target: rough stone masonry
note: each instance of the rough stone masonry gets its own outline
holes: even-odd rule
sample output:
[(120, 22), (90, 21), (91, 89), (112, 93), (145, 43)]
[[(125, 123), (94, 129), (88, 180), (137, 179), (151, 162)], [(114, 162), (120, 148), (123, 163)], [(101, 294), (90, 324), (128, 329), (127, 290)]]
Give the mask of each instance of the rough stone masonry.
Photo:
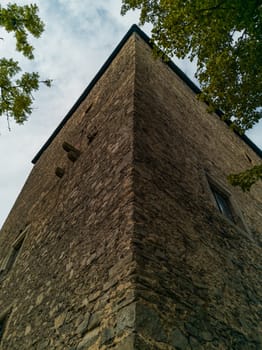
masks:
[[(0, 350), (121, 350), (262, 349), (262, 310), (261, 303), (262, 183), (257, 183), (248, 194), (229, 185), (225, 177), (230, 173), (238, 172), (261, 162), (261, 152), (237, 135), (216, 115), (207, 113), (205, 104), (198, 100), (190, 82), (175, 66), (153, 58), (149, 40), (141, 30), (133, 26), (93, 81), (34, 160), (35, 165), (0, 233)], [(216, 192), (221, 197), (231, 216), (227, 217), (216, 200)]]

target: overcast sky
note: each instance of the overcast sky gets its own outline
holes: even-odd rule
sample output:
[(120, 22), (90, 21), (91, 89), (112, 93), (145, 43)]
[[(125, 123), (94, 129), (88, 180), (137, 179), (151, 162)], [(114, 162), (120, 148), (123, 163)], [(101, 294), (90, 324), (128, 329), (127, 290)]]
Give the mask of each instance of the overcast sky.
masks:
[[(3, 223), (16, 199), (32, 167), (31, 161), (59, 123), (92, 79), (118, 43), (133, 23), (138, 23), (138, 14), (131, 12), (124, 17), (120, 16), (121, 0), (32, 0), (40, 8), (40, 16), (45, 23), (45, 31), (41, 38), (33, 41), (35, 48), (35, 61), (28, 61), (14, 51), (14, 40), (0, 29), (0, 36), (5, 38), (0, 42), (1, 56), (10, 57), (15, 57), (21, 62), (24, 69), (38, 71), (43, 79), (50, 78), (54, 80), (52, 88), (42, 87), (35, 95), (34, 111), (31, 117), (22, 127), (11, 122), (11, 132), (8, 131), (7, 123), (4, 117), (0, 117), (0, 139), (1, 155), (0, 178), (0, 228)], [(262, 149), (262, 126), (261, 124), (247, 135)], [(187, 62), (179, 62), (175, 61), (192, 80), (195, 68)], [(150, 37), (150, 26), (142, 28)], [(18, 0), (18, 4), (28, 4), (32, 1)], [(12, 1), (1, 0), (2, 5)]]

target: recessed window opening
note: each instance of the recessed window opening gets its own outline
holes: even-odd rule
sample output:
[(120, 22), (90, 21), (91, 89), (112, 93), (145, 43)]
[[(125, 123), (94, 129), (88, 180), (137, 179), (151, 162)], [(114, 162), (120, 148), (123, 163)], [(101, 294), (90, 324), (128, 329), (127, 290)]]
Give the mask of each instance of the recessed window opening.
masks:
[(5, 314), (0, 315), (0, 343), (3, 337), (4, 333), (7, 323), (8, 318), (10, 313), (10, 309), (9, 312), (3, 313)]
[(206, 173), (207, 187), (209, 193), (209, 197), (211, 201), (218, 211), (229, 221), (236, 227), (244, 231), (240, 231), (246, 235), (246, 233), (251, 234), (249, 229), (244, 220), (243, 214), (234, 197), (228, 187), (223, 183), (219, 180), (210, 176), (210, 175)]
[(21, 251), (22, 246), (25, 239), (27, 230), (26, 230), (22, 232), (22, 233), (16, 240), (11, 247), (11, 248), (8, 255), (7, 255), (2, 264), (0, 267), (0, 278), (3, 278), (12, 267), (15, 263)]
[(1, 319), (3, 320), (0, 320), (0, 339), (1, 341), (4, 332), (5, 324), (5, 319)]
[(232, 211), (230, 201), (227, 195), (221, 192), (215, 188), (213, 187), (211, 187), (212, 192), (215, 199), (216, 204), (220, 212), (226, 217), (233, 222), (234, 222), (233, 214)]
[(13, 246), (10, 253), (6, 268), (7, 270), (11, 269), (11, 268), (14, 264), (17, 258), (22, 246), (25, 237), (24, 237), (20, 240), (14, 245)]

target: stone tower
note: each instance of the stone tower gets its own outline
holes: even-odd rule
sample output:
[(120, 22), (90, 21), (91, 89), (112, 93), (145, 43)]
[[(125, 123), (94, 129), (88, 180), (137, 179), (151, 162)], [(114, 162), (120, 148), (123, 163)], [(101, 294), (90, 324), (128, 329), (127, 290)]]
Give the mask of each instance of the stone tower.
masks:
[(34, 167), (0, 233), (0, 350), (99, 350), (250, 349), (261, 349), (261, 277), (262, 183), (257, 183), (248, 194), (229, 185), (225, 177), (230, 173), (238, 172), (261, 162), (261, 152), (250, 140), (235, 133), (215, 114), (207, 114), (206, 105), (196, 99), (197, 87), (172, 63), (153, 58), (149, 39), (138, 27), (133, 26), (33, 161)]

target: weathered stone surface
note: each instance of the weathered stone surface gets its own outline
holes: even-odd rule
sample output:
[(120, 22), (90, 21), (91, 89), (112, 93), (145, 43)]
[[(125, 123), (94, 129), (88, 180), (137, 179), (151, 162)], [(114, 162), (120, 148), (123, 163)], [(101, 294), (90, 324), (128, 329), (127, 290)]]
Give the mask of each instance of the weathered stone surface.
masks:
[(134, 329), (135, 325), (136, 317), (136, 303), (133, 303), (129, 305), (125, 307), (124, 307), (118, 311), (117, 316), (117, 321), (116, 330), (117, 334), (119, 334), (128, 329)]
[(81, 334), (82, 335), (87, 331), (90, 319), (90, 314), (91, 313), (87, 312), (84, 317), (83, 321), (81, 322), (77, 328), (77, 333)]
[(214, 337), (210, 332), (206, 331), (202, 331), (201, 333), (200, 331), (200, 337), (204, 340), (208, 342), (212, 341), (214, 338)]
[[(109, 329), (116, 320), (116, 313), (111, 311), (130, 289), (130, 266), (132, 261), (131, 238), (133, 225), (132, 216), (132, 156), (133, 148), (132, 139), (134, 102), (135, 46), (133, 37), (128, 42), (86, 98), (37, 162), (0, 235), (0, 260), (8, 253), (13, 242), (29, 222), (31, 225), (23, 245), (23, 249), (12, 273), (0, 284), (0, 312), (10, 305), (14, 306), (8, 327), (8, 339), (3, 339), (4, 350), (22, 350), (30, 348), (23, 338), (33, 337), (37, 345), (41, 342), (46, 349), (66, 350), (94, 342), (94, 337), (86, 330), (96, 330), (98, 343), (103, 329)], [(75, 162), (70, 161), (62, 146), (65, 141), (82, 152)], [(59, 178), (54, 174), (57, 167), (65, 169), (64, 177)], [(118, 265), (113, 284), (108, 269)], [(24, 336), (27, 323), (31, 325), (31, 332)], [(92, 315), (90, 322), (85, 319), (86, 310)], [(89, 142), (87, 136), (96, 132), (96, 136)], [(50, 345), (43, 344), (43, 339), (50, 339)], [(106, 341), (110, 334), (106, 332), (102, 341)], [(76, 319), (83, 319), (77, 324)]]
[[(161, 61), (153, 59), (151, 49), (138, 35), (132, 35), (127, 41), (99, 80), (72, 111), (72, 115), (42, 154), (32, 171), (0, 234), (0, 261), (4, 261), (17, 238), (25, 230), (25, 238), (16, 262), (0, 282), (0, 317), (5, 310), (11, 309), (0, 346), (5, 350), (76, 350), (121, 350), (230, 349), (261, 349), (261, 311), (261, 253), (262, 184), (258, 182), (248, 194), (228, 185), (227, 175), (261, 162), (261, 158), (217, 116), (208, 114), (205, 105), (197, 99), (190, 86)], [(234, 211), (234, 222), (227, 219), (218, 211), (209, 183), (212, 179), (226, 189)], [(71, 162), (62, 146), (66, 142), (82, 153), (75, 161)], [(55, 176), (57, 166), (65, 170), (62, 178)]]
[(29, 334), (30, 334), (32, 327), (31, 329), (31, 325), (27, 325), (25, 331), (25, 336)]
[(42, 293), (39, 295), (38, 296), (36, 300), (36, 305), (40, 305), (42, 303), (44, 296), (44, 294)]
[(176, 348), (179, 349), (183, 350), (187, 348), (189, 344), (188, 341), (187, 337), (177, 328), (171, 333), (170, 342), (170, 344)]
[(37, 350), (43, 350), (48, 349), (49, 343), (50, 343), (49, 340), (44, 340), (40, 342), (37, 346)]
[(99, 336), (99, 330), (100, 329), (96, 328), (87, 333), (79, 344), (78, 343), (77, 350), (81, 350), (88, 349), (96, 342)]
[(133, 335), (129, 335), (122, 340), (116, 345), (115, 350), (133, 350), (135, 349), (134, 345), (135, 341), (135, 336)]
[(101, 333), (101, 337), (100, 344), (101, 346), (106, 345), (113, 339), (114, 335), (114, 329), (112, 328), (106, 328), (104, 329), (103, 329)]
[(93, 313), (90, 318), (89, 320), (88, 329), (89, 330), (91, 330), (99, 326), (101, 322), (102, 318), (102, 312), (100, 311)]
[[(135, 114), (134, 185), (135, 198), (134, 213), (134, 243), (137, 265), (135, 279), (137, 286), (137, 298), (145, 301), (146, 307), (154, 311), (140, 313), (137, 307), (137, 325), (146, 345), (154, 349), (168, 349), (168, 345), (174, 347), (191, 348), (187, 341), (195, 339), (193, 349), (223, 349), (241, 346), (253, 347), (255, 342), (251, 334), (259, 333), (258, 321), (261, 310), (256, 301), (262, 299), (262, 292), (258, 282), (262, 277), (255, 267), (261, 259), (261, 228), (262, 206), (259, 198), (262, 198), (262, 184), (258, 184), (248, 196), (227, 183), (227, 175), (248, 167), (248, 160), (244, 157), (245, 153), (252, 154), (252, 161), (257, 164), (262, 161), (218, 118), (207, 114), (205, 105), (197, 102), (188, 87), (175, 75), (170, 76), (170, 70), (151, 57), (149, 48), (145, 48), (143, 41), (137, 38), (137, 62), (135, 91), (137, 114)], [(242, 219), (233, 223), (223, 217), (216, 206), (209, 183), (211, 177), (231, 194), (232, 205)], [(177, 325), (180, 332), (173, 338), (169, 331)], [(158, 322), (160, 333), (155, 329)]]
[(147, 337), (152, 338), (159, 342), (166, 342), (167, 338), (167, 336), (164, 331), (163, 328), (162, 324), (161, 319), (158, 313), (151, 308), (144, 304), (139, 303), (137, 306), (136, 311), (136, 327), (137, 331), (143, 335), (146, 335)]
[(54, 323), (55, 328), (57, 329), (63, 325), (65, 321), (66, 317), (66, 313), (63, 313), (61, 314), (57, 317), (55, 318)]

